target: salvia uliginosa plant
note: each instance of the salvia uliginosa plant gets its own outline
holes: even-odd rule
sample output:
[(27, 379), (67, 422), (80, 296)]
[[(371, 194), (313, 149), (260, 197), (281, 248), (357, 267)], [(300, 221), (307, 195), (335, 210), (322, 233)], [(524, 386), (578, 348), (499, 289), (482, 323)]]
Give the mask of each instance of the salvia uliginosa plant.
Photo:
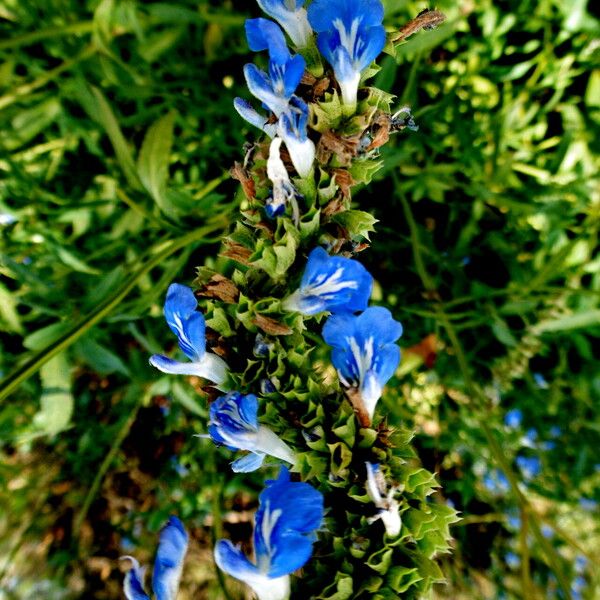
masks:
[(374, 279), (356, 256), (366, 249), (376, 221), (368, 211), (369, 193), (363, 192), (357, 205), (351, 196), (354, 186), (368, 184), (381, 165), (379, 149), (393, 133), (416, 128), (408, 108), (394, 106), (394, 96), (367, 84), (377, 72), (376, 59), (419, 29), (434, 27), (444, 19), (438, 11), (426, 11), (398, 31), (386, 32), (381, 0), (314, 0), (305, 8), (303, 0), (258, 0), (267, 17), (246, 21), (248, 47), (262, 55), (266, 70), (248, 63), (243, 70), (251, 98), (236, 98), (234, 105), (240, 116), (259, 130), (242, 163), (236, 163), (231, 174), (240, 181), (240, 217), (225, 240), (221, 255), (230, 259), (223, 273), (200, 268), (193, 288), (178, 284), (169, 286), (164, 313), (186, 359), (181, 361), (157, 354), (150, 361), (166, 374), (199, 376), (213, 392), (207, 438), (231, 451), (233, 472), (248, 472), (281, 462), (278, 479), (266, 480), (255, 519), (253, 559), (225, 539), (215, 546), (215, 562), (224, 572), (246, 583), (261, 600), (373, 598), (422, 598), (442, 576), (435, 557), (448, 550), (449, 526), (457, 518), (450, 508), (429, 498), (436, 487), (434, 476), (419, 465), (407, 431), (390, 428), (378, 402), (399, 364), (402, 327), (386, 307), (369, 305)]

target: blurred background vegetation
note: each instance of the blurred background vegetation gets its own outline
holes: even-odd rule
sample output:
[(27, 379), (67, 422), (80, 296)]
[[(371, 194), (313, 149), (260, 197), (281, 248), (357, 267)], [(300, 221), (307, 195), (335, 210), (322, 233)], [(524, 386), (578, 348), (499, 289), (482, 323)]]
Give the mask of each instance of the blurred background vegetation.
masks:
[[(236, 217), (235, 184), (226, 171), (258, 132), (249, 130), (231, 107), (235, 95), (246, 96), (241, 66), (250, 60), (242, 24), (259, 9), (247, 1), (174, 0), (170, 3), (135, 0), (1, 0), (0, 5), (0, 325), (0, 599), (119, 598), (122, 576), (118, 556), (131, 553), (150, 564), (160, 526), (173, 511), (187, 523), (193, 537), (180, 598), (226, 598), (211, 557), (214, 535), (247, 542), (262, 476), (229, 476), (227, 456), (193, 434), (205, 432), (207, 413), (195, 381), (161, 376), (146, 363), (149, 355), (174, 345), (162, 317), (163, 294), (171, 281), (191, 282), (196, 266), (216, 264), (220, 238)], [(412, 107), (420, 131), (400, 134), (384, 149), (385, 167), (355, 201), (380, 219), (371, 247), (361, 257), (378, 281), (377, 294), (405, 325), (403, 362), (384, 399), (390, 422), (414, 427), (422, 463), (438, 473), (442, 497), (460, 510), (464, 519), (453, 527), (454, 553), (442, 559), (449, 584), (436, 590), (438, 598), (600, 598), (600, 370), (600, 289), (598, 143), (600, 104), (600, 24), (585, 0), (442, 1), (435, 5), (449, 17), (438, 30), (418, 34), (401, 47), (397, 61), (387, 57), (375, 83)], [(422, 2), (387, 0), (386, 24), (397, 29), (426, 6)], [(229, 598), (242, 598), (240, 590), (228, 581)]]

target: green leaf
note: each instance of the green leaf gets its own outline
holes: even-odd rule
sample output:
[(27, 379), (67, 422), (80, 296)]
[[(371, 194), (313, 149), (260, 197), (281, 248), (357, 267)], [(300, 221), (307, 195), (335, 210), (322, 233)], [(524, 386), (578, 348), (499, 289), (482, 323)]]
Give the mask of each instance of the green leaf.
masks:
[(56, 355), (43, 366), (40, 371), (42, 386), (42, 392), (40, 402), (40, 410), (34, 417), (34, 425), (48, 435), (54, 435), (67, 428), (70, 422), (74, 406), (74, 401), (71, 391), (71, 366), (67, 359), (66, 353), (62, 352)]
[(352, 238), (364, 238), (369, 240), (369, 233), (375, 230), (374, 225), (379, 221), (368, 212), (357, 210), (348, 210), (337, 214), (331, 219), (346, 229)]
[(123, 173), (132, 188), (141, 191), (142, 187), (138, 176), (134, 160), (130, 149), (121, 130), (118, 122), (109, 104), (100, 90), (92, 85), (88, 87), (83, 84), (77, 88), (80, 101), (84, 108), (91, 118), (97, 122), (104, 129), (110, 140)]
[(128, 377), (132, 376), (130, 370), (118, 355), (100, 344), (90, 336), (83, 336), (74, 347), (75, 351), (83, 361), (87, 363), (94, 371), (104, 375), (115, 373), (120, 373)]
[(166, 196), (166, 190), (169, 173), (169, 167), (170, 157), (173, 140), (173, 132), (176, 113), (172, 111), (153, 124), (147, 132), (141, 147), (137, 164), (137, 171), (144, 186), (164, 214), (171, 214), (175, 205), (173, 201), (169, 202)]
[(600, 326), (600, 309), (586, 311), (564, 316), (559, 318), (540, 322), (534, 328), (536, 332), (550, 332), (569, 331), (589, 327)]

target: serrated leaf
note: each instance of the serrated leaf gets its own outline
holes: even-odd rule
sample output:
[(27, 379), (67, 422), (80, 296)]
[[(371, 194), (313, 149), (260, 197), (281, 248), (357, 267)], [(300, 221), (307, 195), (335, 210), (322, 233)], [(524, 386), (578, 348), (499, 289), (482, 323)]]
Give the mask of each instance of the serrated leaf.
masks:
[(364, 238), (369, 240), (369, 233), (375, 230), (374, 225), (379, 221), (368, 212), (357, 210), (348, 210), (337, 214), (332, 219), (333, 221), (339, 224), (346, 229), (352, 238)]

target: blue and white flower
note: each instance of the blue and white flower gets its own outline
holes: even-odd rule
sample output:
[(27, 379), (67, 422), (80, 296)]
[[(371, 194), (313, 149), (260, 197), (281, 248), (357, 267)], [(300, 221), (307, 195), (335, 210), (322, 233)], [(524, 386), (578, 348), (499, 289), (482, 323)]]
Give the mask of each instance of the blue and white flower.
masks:
[(278, 117), (286, 110), (289, 101), (299, 84), (305, 69), (305, 59), (300, 55), (291, 55), (287, 47), (283, 33), (277, 24), (266, 19), (260, 18), (246, 20), (246, 31), (249, 47), (254, 51), (269, 50), (269, 75), (253, 64), (245, 64), (244, 73), (249, 90), (257, 98)]
[(332, 347), (332, 362), (336, 369), (341, 383), (348, 388), (354, 388), (359, 392), (362, 403), (371, 420), (377, 403), (381, 396), (384, 386), (394, 373), (400, 361), (400, 349), (395, 343), (402, 334), (402, 325), (394, 320), (389, 310), (382, 307), (370, 307), (358, 316), (347, 314), (337, 314), (328, 318), (323, 329), (323, 337), (326, 343)]
[(218, 385), (223, 383), (227, 377), (228, 365), (223, 359), (216, 355), (206, 351), (205, 326), (204, 316), (196, 310), (197, 306), (197, 301), (191, 288), (178, 284), (173, 284), (169, 286), (164, 308), (164, 314), (169, 327), (178, 338), (180, 348), (191, 362), (180, 362), (169, 358), (163, 355), (153, 355), (150, 359), (149, 363), (164, 373), (174, 374), (193, 375), (206, 379)]
[(322, 54), (332, 66), (340, 87), (344, 104), (352, 109), (356, 106), (358, 88), (362, 72), (374, 61), (381, 52), (385, 44), (386, 38), (385, 30), (382, 24), (384, 13), (382, 2), (378, 0), (313, 0), (308, 10), (308, 19), (314, 30), (318, 32), (317, 44)]
[(378, 514), (368, 519), (369, 524), (381, 519), (388, 535), (392, 537), (398, 536), (401, 530), (401, 518), (399, 508), (399, 503), (394, 497), (396, 493), (401, 489), (397, 486), (388, 486), (382, 473), (378, 465), (365, 462), (366, 467), (367, 477), (366, 487), (368, 495), (378, 509)]
[(252, 125), (260, 129), (272, 139), (277, 133), (277, 123), (268, 123), (268, 117), (258, 112), (247, 100), (237, 97), (234, 100), (234, 108), (242, 118)]
[(273, 218), (284, 213), (286, 205), (289, 203), (296, 207), (295, 201), (297, 192), (290, 180), (289, 175), (280, 155), (281, 144), (283, 140), (279, 137), (275, 137), (272, 141), (270, 145), (269, 157), (267, 161), (267, 176), (272, 184), (272, 192), (265, 205), (265, 210), (268, 216)]
[(324, 311), (339, 312), (353, 312), (366, 309), (372, 289), (373, 278), (360, 262), (344, 257), (331, 257), (322, 247), (316, 247), (310, 254), (299, 288), (283, 302), (283, 308), (288, 311), (293, 311), (308, 315), (313, 315)]
[(260, 7), (264, 12), (277, 21), (290, 37), (296, 47), (303, 48), (307, 46), (309, 42), (313, 32), (308, 21), (306, 9), (303, 6), (305, 0), (257, 0)]
[(231, 392), (216, 399), (210, 406), (209, 435), (215, 443), (223, 444), (234, 450), (246, 450), (250, 453), (232, 463), (232, 471), (237, 472), (248, 472), (256, 470), (261, 466), (266, 455), (275, 457), (293, 464), (295, 460), (294, 451), (270, 429), (258, 423), (258, 400), (253, 394), (243, 395), (238, 392)]
[(223, 571), (244, 582), (252, 588), (260, 600), (286, 600), (290, 593), (290, 581), (289, 574), (303, 566), (309, 559), (312, 553), (312, 545), (316, 538), (315, 532), (321, 525), (323, 517), (323, 495), (307, 483), (299, 482), (291, 482), (288, 470), (283, 467), (276, 481), (267, 481), (267, 486), (259, 497), (259, 507), (255, 517), (254, 540), (255, 563), (251, 562), (240, 549), (227, 540), (221, 540), (217, 542), (214, 553), (216, 563)]
[[(188, 535), (181, 521), (176, 516), (171, 516), (167, 524), (163, 529), (160, 535), (158, 549), (153, 571), (152, 586), (156, 600), (175, 600), (177, 594), (183, 566), (183, 561), (188, 547)], [(130, 556), (121, 557), (131, 561), (132, 567), (127, 573), (124, 580), (124, 592), (127, 600), (150, 600), (144, 589), (144, 577), (145, 569), (141, 567), (136, 559)]]
[(312, 172), (316, 152), (314, 142), (307, 136), (307, 128), (309, 112), (307, 104), (301, 99), (296, 96), (291, 97), (288, 108), (284, 111), (280, 117), (278, 127), (278, 134), (284, 141), (290, 155), (291, 160), (300, 177), (305, 178)]

